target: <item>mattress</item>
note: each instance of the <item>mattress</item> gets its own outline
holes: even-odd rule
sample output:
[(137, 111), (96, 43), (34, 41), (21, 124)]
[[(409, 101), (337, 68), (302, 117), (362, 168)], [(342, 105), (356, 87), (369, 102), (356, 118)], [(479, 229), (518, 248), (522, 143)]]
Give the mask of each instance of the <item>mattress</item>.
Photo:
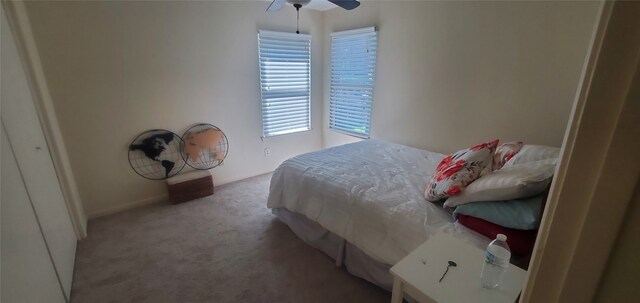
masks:
[(283, 208), (302, 215), (318, 223), (324, 228), (344, 239), (378, 262), (392, 265), (398, 262), (439, 230), (449, 233), (479, 247), (486, 247), (488, 240), (455, 224), (450, 214), (437, 205), (426, 201), (423, 195), (426, 183), (444, 155), (379, 140), (366, 140), (359, 142), (335, 147), (294, 157), (283, 162), (275, 171), (272, 177), (267, 207), (272, 208)]

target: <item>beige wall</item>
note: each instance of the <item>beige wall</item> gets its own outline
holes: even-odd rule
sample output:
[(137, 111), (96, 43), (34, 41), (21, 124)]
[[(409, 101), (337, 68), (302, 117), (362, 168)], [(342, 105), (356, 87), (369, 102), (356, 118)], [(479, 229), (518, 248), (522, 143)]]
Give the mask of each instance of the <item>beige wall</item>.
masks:
[[(295, 14), (291, 7), (275, 13), (265, 13), (268, 2), (93, 2), (27, 2), (27, 8), (44, 69), (85, 210), (91, 216), (112, 212), (132, 205), (161, 200), (166, 194), (165, 181), (149, 181), (135, 174), (127, 162), (127, 146), (134, 137), (142, 131), (154, 128), (164, 128), (181, 134), (191, 123), (206, 122), (217, 125), (227, 133), (231, 149), (224, 165), (212, 170), (216, 185), (271, 171), (283, 160), (293, 155), (319, 149), (321, 145), (322, 59), (322, 13), (307, 11), (301, 13), (301, 32), (312, 34), (312, 131), (261, 140), (260, 96), (257, 57), (257, 29), (295, 31)], [(271, 147), (271, 157), (265, 158), (263, 149)]]
[(354, 11), (332, 10), (325, 13), (324, 20), (324, 115), (323, 146), (331, 146), (355, 140), (328, 130), (328, 112), (330, 76), (330, 32), (376, 25), (379, 31), (377, 70), (373, 104), (371, 136), (441, 152), (451, 152), (479, 142), (497, 137), (503, 140), (523, 140), (528, 143), (560, 146), (564, 134), (599, 5), (597, 2), (471, 2), (363, 1), (361, 6)]
[[(224, 165), (213, 170), (215, 182), (219, 184), (271, 171), (283, 160), (293, 155), (356, 140), (327, 130), (330, 66), (330, 32), (374, 25), (379, 28), (379, 48), (376, 85), (373, 104), (372, 137), (384, 139), (441, 152), (449, 152), (496, 136), (504, 140), (522, 139), (530, 143), (560, 146), (598, 7), (597, 3), (461, 2), (386, 2), (364, 1), (357, 10), (301, 11), (302, 32), (312, 34), (312, 131), (261, 140), (256, 29), (292, 31), (295, 25), (295, 13), (290, 6), (277, 13), (266, 13), (264, 1), (186, 2), (29, 2), (27, 7), (49, 88), (86, 212), (93, 216), (163, 199), (166, 195), (165, 182), (145, 180), (134, 173), (126, 162), (127, 146), (136, 135), (147, 129), (164, 128), (180, 133), (191, 123), (208, 122), (223, 128), (230, 140), (230, 153)], [(263, 157), (266, 146), (272, 149), (271, 157)]]

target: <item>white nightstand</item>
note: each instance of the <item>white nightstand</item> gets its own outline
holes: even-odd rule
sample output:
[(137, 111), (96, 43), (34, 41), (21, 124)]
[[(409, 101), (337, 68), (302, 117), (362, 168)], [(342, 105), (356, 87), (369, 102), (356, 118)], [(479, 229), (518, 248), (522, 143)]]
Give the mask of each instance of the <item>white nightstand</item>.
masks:
[[(513, 265), (510, 265), (500, 286), (495, 289), (486, 289), (481, 286), (480, 277), (484, 260), (484, 251), (450, 235), (440, 232), (432, 237), (391, 268), (391, 272), (394, 277), (392, 303), (401, 303), (405, 293), (420, 302), (487, 302), (496, 303), (503, 302), (514, 303), (521, 290), (527, 272)], [(441, 283), (438, 282), (445, 271), (449, 260), (456, 262), (457, 267), (451, 267)]]

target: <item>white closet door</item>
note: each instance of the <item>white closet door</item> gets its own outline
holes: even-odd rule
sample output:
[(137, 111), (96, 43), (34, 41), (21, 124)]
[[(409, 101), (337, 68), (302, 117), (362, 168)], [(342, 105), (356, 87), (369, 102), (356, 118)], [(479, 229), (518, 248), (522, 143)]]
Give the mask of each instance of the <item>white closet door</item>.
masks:
[(57, 277), (30, 201), (4, 130), (0, 124), (1, 136), (1, 175), (0, 180), (1, 192), (0, 217), (1, 241), (0, 251), (1, 255), (0, 301), (4, 303), (13, 303), (66, 302)]
[(1, 94), (2, 106), (1, 115), (3, 126), (15, 153), (16, 159), (37, 218), (39, 222), (56, 271), (67, 298), (70, 294), (77, 241), (68, 211), (45, 139), (23, 65), (5, 15), (3, 10), (1, 28), (1, 59), (2, 87)]

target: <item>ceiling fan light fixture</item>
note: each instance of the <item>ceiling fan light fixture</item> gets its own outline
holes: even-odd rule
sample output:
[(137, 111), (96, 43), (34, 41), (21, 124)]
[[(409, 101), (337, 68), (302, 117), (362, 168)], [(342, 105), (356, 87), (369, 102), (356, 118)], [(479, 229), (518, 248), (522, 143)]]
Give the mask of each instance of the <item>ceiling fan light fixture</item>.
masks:
[(295, 6), (296, 8), (296, 4), (299, 5), (300, 5), (300, 7), (304, 6), (311, 2), (311, 0), (287, 0), (287, 2)]

